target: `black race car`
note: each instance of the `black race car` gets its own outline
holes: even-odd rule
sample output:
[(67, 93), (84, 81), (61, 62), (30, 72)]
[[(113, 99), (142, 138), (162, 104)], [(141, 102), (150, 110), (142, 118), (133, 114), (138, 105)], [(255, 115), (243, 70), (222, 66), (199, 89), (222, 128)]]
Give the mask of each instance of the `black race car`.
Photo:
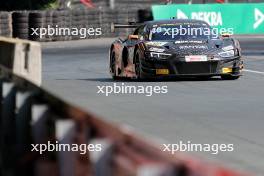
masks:
[(198, 20), (182, 19), (175, 19), (171, 20), (150, 21), (143, 24), (115, 25), (112, 27), (119, 28), (123, 28), (125, 27), (136, 28), (133, 34), (128, 36), (125, 40), (118, 39), (112, 43), (109, 56), (110, 72), (114, 79), (121, 77), (128, 77), (140, 79), (147, 78), (152, 78), (168, 76), (187, 77), (198, 77), (209, 78), (213, 76), (221, 76), (222, 79), (238, 79), (241, 75), (241, 71), (243, 67), (243, 63), (241, 60), (241, 49), (238, 41), (226, 35), (218, 36), (206, 22)]

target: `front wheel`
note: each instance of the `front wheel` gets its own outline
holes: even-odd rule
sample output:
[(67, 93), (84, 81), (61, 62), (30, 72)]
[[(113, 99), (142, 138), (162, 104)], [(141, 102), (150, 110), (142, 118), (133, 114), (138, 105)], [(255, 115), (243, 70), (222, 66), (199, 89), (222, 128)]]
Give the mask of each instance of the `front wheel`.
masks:
[(116, 59), (115, 54), (112, 50), (110, 60), (110, 66), (111, 74), (113, 79), (116, 80), (118, 77), (116, 73)]
[(227, 75), (223, 75), (220, 77), (224, 80), (235, 80), (239, 78), (240, 76)]
[(142, 74), (141, 61), (140, 54), (137, 50), (135, 58), (135, 67), (136, 79), (140, 80), (141, 79), (143, 78)]

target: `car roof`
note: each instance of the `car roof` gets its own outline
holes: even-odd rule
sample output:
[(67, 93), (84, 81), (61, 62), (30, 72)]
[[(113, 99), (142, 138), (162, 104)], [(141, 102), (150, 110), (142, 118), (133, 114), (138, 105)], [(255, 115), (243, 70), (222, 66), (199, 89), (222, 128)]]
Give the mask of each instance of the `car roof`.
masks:
[(197, 23), (210, 25), (204, 21), (200, 20), (192, 19), (170, 19), (168, 20), (160, 20), (148, 21), (143, 24), (146, 24), (148, 26), (158, 25), (165, 24), (182, 23)]

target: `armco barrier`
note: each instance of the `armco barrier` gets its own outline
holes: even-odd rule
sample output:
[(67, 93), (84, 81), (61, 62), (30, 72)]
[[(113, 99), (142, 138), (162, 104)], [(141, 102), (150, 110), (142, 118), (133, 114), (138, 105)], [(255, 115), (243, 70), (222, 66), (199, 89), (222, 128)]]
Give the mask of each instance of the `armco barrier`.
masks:
[[(186, 157), (181, 154), (173, 155), (163, 152), (161, 148), (143, 138), (138, 137), (130, 129), (116, 126), (102, 120), (93, 114), (85, 112), (65, 102), (27, 80), (14, 74), (10, 64), (14, 59), (12, 58), (13, 50), (7, 50), (13, 47), (9, 42), (1, 42), (0, 58), (1, 62), (0, 69), (0, 92), (1, 96), (0, 113), (0, 175), (7, 176), (79, 176), (187, 176), (241, 176), (243, 175), (230, 170)], [(49, 141), (54, 144), (101, 144), (101, 151), (82, 154), (78, 152), (53, 151), (41, 153), (32, 150), (31, 144), (47, 144)], [(11, 40), (17, 42), (16, 46), (25, 41)], [(6, 60), (5, 55), (8, 55), (10, 60)]]
[(4, 66), (14, 73), (29, 80), (38, 85), (42, 84), (41, 83), (41, 48), (39, 43), (16, 39), (0, 37), (0, 64)]

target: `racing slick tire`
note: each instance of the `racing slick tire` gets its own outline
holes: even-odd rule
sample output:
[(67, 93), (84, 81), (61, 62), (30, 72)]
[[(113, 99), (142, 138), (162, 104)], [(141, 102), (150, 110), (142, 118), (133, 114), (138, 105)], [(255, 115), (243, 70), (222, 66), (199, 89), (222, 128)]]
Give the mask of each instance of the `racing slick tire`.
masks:
[(241, 76), (234, 75), (236, 76), (232, 75), (222, 75), (221, 78), (223, 80), (235, 80), (239, 78)]
[(142, 65), (140, 55), (139, 50), (136, 51), (135, 60), (135, 68), (136, 78), (137, 80), (141, 80), (145, 78), (142, 73)]
[(112, 78), (115, 80), (119, 79), (118, 78), (116, 71), (116, 60), (115, 53), (112, 49), (110, 57), (110, 67)]

